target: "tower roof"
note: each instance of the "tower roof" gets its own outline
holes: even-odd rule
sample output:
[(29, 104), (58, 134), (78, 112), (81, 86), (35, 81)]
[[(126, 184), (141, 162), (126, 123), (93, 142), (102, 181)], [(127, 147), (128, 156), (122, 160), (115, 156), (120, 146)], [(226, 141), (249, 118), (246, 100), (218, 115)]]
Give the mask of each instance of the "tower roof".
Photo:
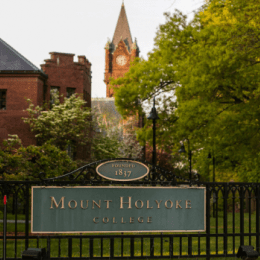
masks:
[(120, 42), (122, 36), (122, 40), (125, 42), (129, 49), (130, 49), (130, 46), (132, 46), (132, 39), (128, 22), (125, 9), (124, 2), (121, 7), (121, 9), (116, 27), (112, 42), (114, 46), (118, 45), (119, 41)]
[(14, 71), (18, 70), (31, 71), (42, 71), (38, 68), (23, 56), (4, 41), (0, 38), (0, 70), (7, 71)]

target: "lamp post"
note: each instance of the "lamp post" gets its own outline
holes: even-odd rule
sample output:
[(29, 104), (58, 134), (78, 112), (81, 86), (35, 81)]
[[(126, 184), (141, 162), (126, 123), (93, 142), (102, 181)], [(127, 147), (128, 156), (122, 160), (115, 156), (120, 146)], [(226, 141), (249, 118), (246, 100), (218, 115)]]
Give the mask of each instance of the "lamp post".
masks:
[[(188, 151), (189, 167), (189, 176), (190, 182), (191, 184), (192, 168), (191, 162), (192, 158), (192, 153), (191, 153), (189, 140), (188, 138), (186, 139), (188, 142)], [(182, 153), (186, 153), (186, 151), (183, 143), (182, 142), (180, 150), (177, 152)]]
[(213, 158), (211, 155), (211, 153), (208, 154), (208, 158), (211, 159), (212, 158), (213, 168), (213, 183), (215, 183), (215, 162), (214, 149), (213, 152)]
[[(208, 162), (208, 182), (210, 182), (210, 162)], [(211, 154), (209, 153), (207, 157), (209, 160), (211, 158)]]
[[(146, 141), (142, 149), (143, 153), (142, 152), (143, 156), (143, 161), (147, 160), (146, 159)], [(142, 113), (142, 117), (141, 122), (142, 123), (141, 127), (144, 128), (144, 123), (145, 113)]]
[(155, 98), (154, 96), (153, 102), (153, 106), (148, 117), (146, 118), (149, 120), (153, 120), (153, 146), (152, 159), (153, 169), (155, 168), (156, 162), (156, 120), (159, 119), (155, 106)]
[[(209, 160), (210, 159), (212, 158), (213, 168), (213, 183), (215, 183), (215, 162), (214, 149), (213, 152), (212, 157), (210, 152), (208, 155)], [(213, 190), (213, 216), (215, 219), (216, 215), (216, 201), (217, 193), (216, 195), (215, 190)]]

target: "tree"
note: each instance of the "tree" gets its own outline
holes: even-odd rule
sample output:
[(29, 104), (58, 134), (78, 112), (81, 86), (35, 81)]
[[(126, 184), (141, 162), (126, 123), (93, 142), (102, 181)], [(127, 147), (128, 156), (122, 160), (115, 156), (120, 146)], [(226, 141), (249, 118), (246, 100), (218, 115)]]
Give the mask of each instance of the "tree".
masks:
[(127, 120), (123, 120), (112, 115), (108, 115), (109, 120), (102, 120), (108, 116), (105, 114), (100, 114), (93, 110), (94, 116), (93, 116), (95, 128), (93, 128), (97, 131), (93, 134), (92, 153), (92, 160), (98, 160), (112, 158), (138, 158), (141, 156), (142, 148), (136, 138), (135, 129), (136, 118), (134, 117), (128, 118)]
[[(239, 0), (213, 0), (203, 6), (189, 24), (186, 17), (177, 11), (172, 15), (166, 13), (166, 23), (160, 26), (155, 39), (155, 48), (148, 56), (148, 60), (138, 59), (134, 61), (128, 73), (124, 77), (110, 82), (115, 85), (121, 85), (115, 92), (116, 104), (123, 115), (142, 109), (134, 102), (138, 99), (143, 102), (155, 95), (160, 95), (157, 99), (160, 118), (158, 122), (158, 145), (164, 146), (162, 140), (167, 140), (167, 145), (171, 147), (173, 155), (177, 152), (179, 141), (189, 137), (194, 162), (198, 162), (195, 166), (200, 173), (207, 175), (207, 153), (214, 151), (217, 162), (217, 172), (234, 171), (240, 175), (240, 180), (253, 181), (258, 181), (257, 177), (260, 167), (259, 119), (260, 115), (259, 106), (259, 59), (260, 55), (259, 26), (259, 18), (258, 14), (260, 7), (258, 3), (252, 0), (247, 1)], [(150, 129), (148, 121), (141, 135), (148, 137)]]
[(68, 146), (69, 145), (73, 146), (76, 142), (77, 145), (89, 145), (91, 137), (91, 111), (89, 107), (86, 107), (86, 103), (81, 97), (74, 94), (69, 98), (64, 98), (64, 102), (60, 104), (59, 96), (55, 93), (51, 94), (55, 96), (54, 98), (55, 102), (52, 106), (52, 110), (48, 110), (43, 106), (34, 106), (30, 100), (28, 100), (29, 104), (29, 108), (25, 110), (27, 110), (29, 114), (29, 117), (23, 118), (24, 122), (29, 124), (32, 132), (36, 134), (35, 136), (40, 144), (46, 143), (47, 141), (51, 143), (60, 149), (60, 150), (65, 151)]
[[(58, 176), (76, 169), (90, 161), (113, 158), (124, 157), (138, 157), (141, 151), (141, 147), (136, 140), (132, 121), (128, 120), (126, 125), (123, 126), (117, 119), (109, 117), (109, 125), (104, 124), (101, 119), (104, 115), (99, 114), (95, 111), (91, 112), (90, 108), (86, 107), (84, 102), (80, 96), (73, 95), (69, 98), (64, 98), (64, 103), (60, 103), (59, 97), (56, 93), (52, 93), (54, 102), (50, 110), (45, 107), (34, 106), (29, 99), (28, 117), (23, 118), (24, 122), (29, 124), (37, 139), (38, 146), (32, 145), (25, 147), (22, 145), (21, 141), (17, 135), (10, 136), (3, 143), (0, 149), (0, 173), (2, 173), (4, 179), (15, 179), (38, 178), (40, 172), (44, 172), (46, 178)], [(87, 145), (91, 147), (92, 157), (84, 161), (78, 159), (72, 160), (67, 149), (69, 145), (73, 146), (74, 144)]]
[(42, 178), (48, 178), (61, 175), (65, 173), (73, 170), (77, 168), (77, 163), (72, 161), (67, 152), (61, 151), (56, 147), (48, 142), (47, 142), (41, 146), (32, 145), (25, 147), (22, 145), (21, 141), (17, 135), (9, 135), (9, 138), (3, 142), (3, 144), (0, 150), (0, 172), (2, 175), (2, 179), (7, 180), (17, 180), (34, 179), (38, 179), (40, 172), (44, 172), (45, 174)]

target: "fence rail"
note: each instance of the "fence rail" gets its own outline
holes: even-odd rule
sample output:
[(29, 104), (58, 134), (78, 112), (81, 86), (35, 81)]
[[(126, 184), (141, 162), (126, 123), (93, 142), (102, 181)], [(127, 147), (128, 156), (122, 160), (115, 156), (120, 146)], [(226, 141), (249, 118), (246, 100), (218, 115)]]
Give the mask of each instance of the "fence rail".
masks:
[[(125, 259), (186, 258), (194, 258), (203, 257), (208, 259), (211, 257), (234, 257), (240, 245), (252, 245), (259, 252), (260, 248), (259, 235), (260, 235), (259, 216), (260, 183), (196, 183), (195, 186), (206, 187), (206, 232), (196, 233), (160, 233), (140, 234), (120, 233), (111, 235), (102, 233), (93, 235), (80, 234), (66, 235), (41, 234), (35, 235), (30, 233), (30, 226), (31, 186), (41, 186), (45, 185), (50, 186), (83, 185), (81, 181), (77, 180), (53, 181), (0, 181), (0, 192), (4, 195), (8, 195), (8, 219), (13, 219), (16, 223), (8, 223), (7, 230), (7, 259), (21, 259), (21, 253), (29, 247), (47, 248), (48, 258), (57, 259), (76, 259), (80, 258), (85, 259)], [(107, 185), (114, 184), (113, 182), (94, 180), (84, 181), (84, 185)], [(144, 185), (144, 182), (134, 182), (130, 185)], [(166, 182), (161, 183), (157, 181), (157, 185), (170, 185)], [(24, 219), (26, 223), (18, 223), (18, 219)], [(3, 244), (0, 248), (1, 255), (3, 251)], [(178, 185), (187, 185), (187, 183), (178, 183)], [(3, 232), (0, 237), (3, 241)], [(0, 202), (0, 207), (4, 207)]]

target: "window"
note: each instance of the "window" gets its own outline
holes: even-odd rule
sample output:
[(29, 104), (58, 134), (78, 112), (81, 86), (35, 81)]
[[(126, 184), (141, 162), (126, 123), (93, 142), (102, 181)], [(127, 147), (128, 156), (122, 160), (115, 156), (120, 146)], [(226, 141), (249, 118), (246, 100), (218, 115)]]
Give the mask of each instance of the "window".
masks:
[(74, 93), (75, 95), (75, 90), (77, 89), (73, 88), (67, 88), (67, 98), (70, 98)]
[(51, 87), (50, 96), (50, 104), (51, 108), (52, 106), (55, 102), (55, 94), (59, 95), (59, 87)]
[(6, 110), (6, 90), (0, 90), (0, 110)]

